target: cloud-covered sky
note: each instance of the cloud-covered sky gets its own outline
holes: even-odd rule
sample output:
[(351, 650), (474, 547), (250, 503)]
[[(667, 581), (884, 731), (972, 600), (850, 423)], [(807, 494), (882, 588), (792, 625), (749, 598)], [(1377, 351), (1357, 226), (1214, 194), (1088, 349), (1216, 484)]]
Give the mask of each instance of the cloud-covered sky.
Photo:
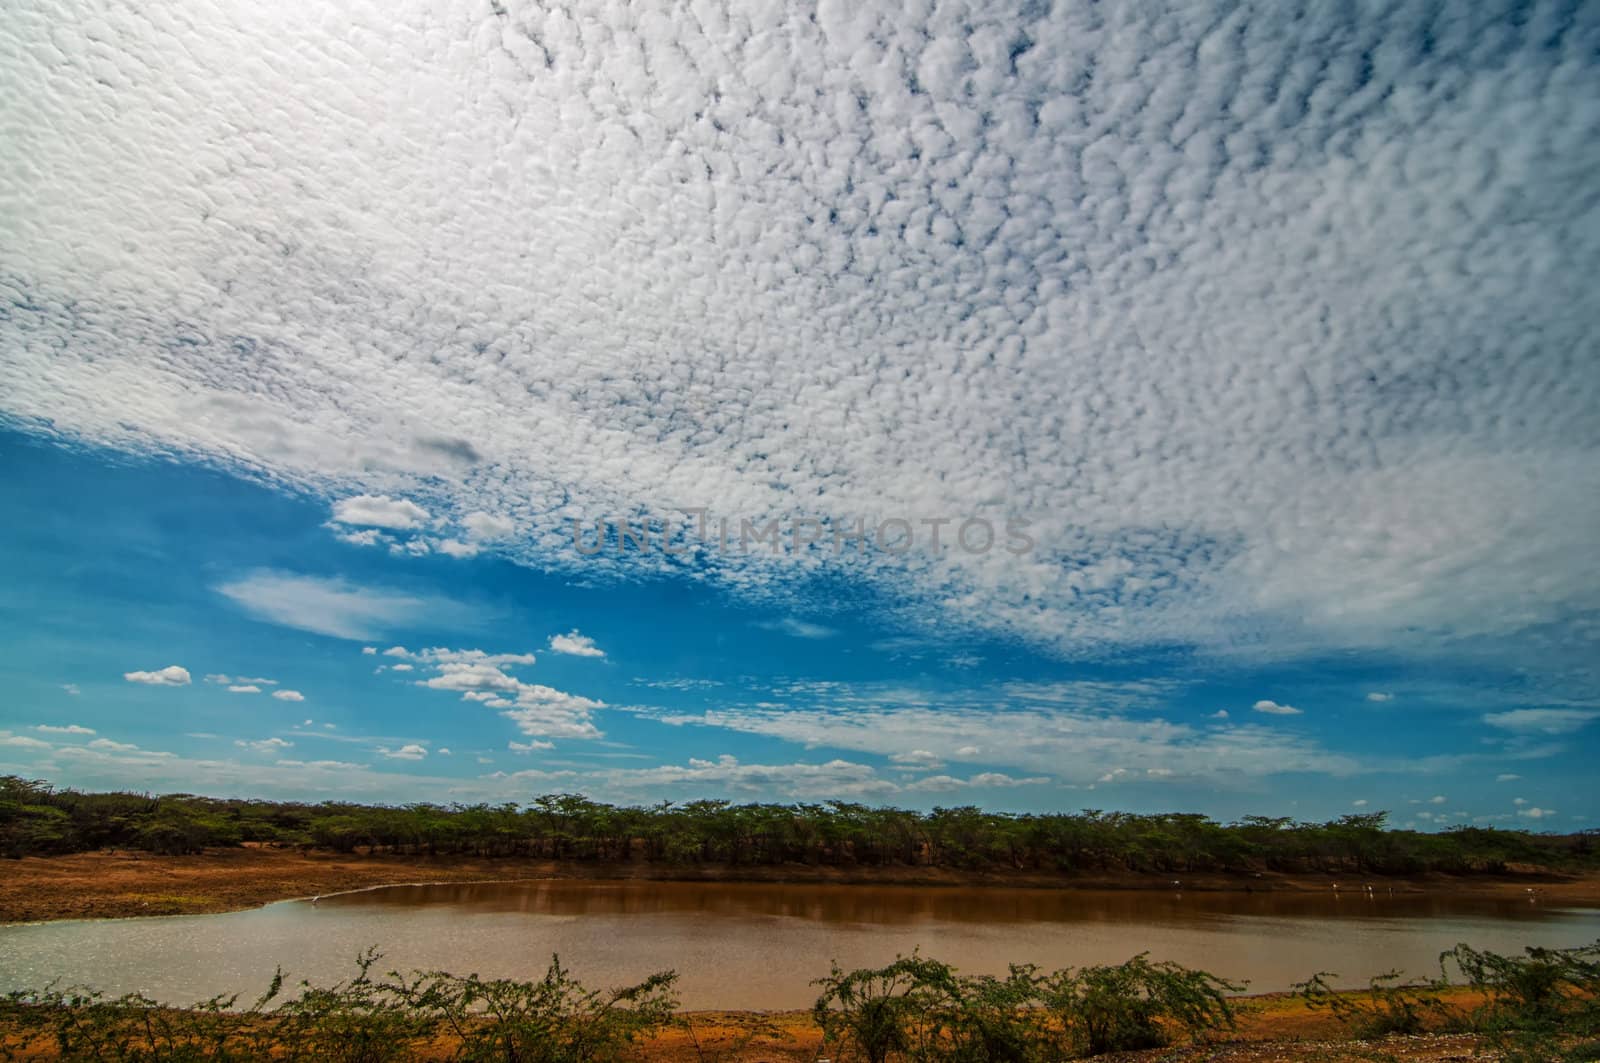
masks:
[[(208, 772), (42, 730), (101, 696), (136, 714), (134, 696), (315, 715), (314, 676), (347, 655), (388, 693), (362, 693), (363, 774), (295, 758), (282, 786), (441, 778), (440, 786), (533, 786), (869, 794), (906, 802), (938, 788), (1070, 806), (1089, 785), (1227, 807), (1241, 785), (1287, 801), (1286, 772), (1315, 774), (1327, 802), (1384, 799), (1358, 785), (1369, 771), (1510, 773), (1505, 760), (1592, 752), (1600, 614), (1600, 373), (1593, 279), (1600, 270), (1600, 11), (1583, 4), (1325, 6), (890, 5), (828, 2), (816, 6), (465, 3), (210, 5), (177, 16), (134, 4), (23, 7), (0, 30), (0, 405), (8, 467), (7, 564), (63, 561), (6, 598), (8, 623), (158, 613), (164, 629), (99, 631), (95, 669), (6, 662), (31, 693), (5, 710), (11, 750), (74, 748), (60, 775), (133, 760), (195, 789)], [(388, 705), (456, 705), (466, 695), (481, 735), (381, 727)], [(596, 521), (649, 526), (655, 549), (585, 551)], [(216, 764), (277, 738), (213, 720), (177, 731), (225, 735)], [(715, 649), (655, 625), (680, 596)], [(632, 742), (610, 760), (558, 765), (567, 743)], [(279, 678), (251, 692), (188, 680), (211, 673)], [(299, 639), (255, 660), (241, 648), (266, 629)], [(1585, 815), (1591, 800), (1554, 793), (1526, 807)], [(722, 548), (776, 519), (782, 543)], [(213, 566), (183, 577), (149, 578), (188, 554)], [(1517, 815), (1491, 785), (1471, 815)], [(1033, 701), (1041, 684), (1074, 691), (1066, 702)], [(1004, 720), (1014, 752), (981, 739)]]

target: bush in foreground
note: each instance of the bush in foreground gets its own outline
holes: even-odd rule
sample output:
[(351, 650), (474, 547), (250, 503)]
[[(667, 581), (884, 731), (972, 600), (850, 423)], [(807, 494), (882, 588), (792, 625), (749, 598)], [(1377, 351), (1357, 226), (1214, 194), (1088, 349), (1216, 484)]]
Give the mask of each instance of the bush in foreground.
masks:
[(1066, 969), (1043, 976), (1032, 966), (1013, 966), (1006, 978), (958, 976), (951, 966), (918, 956), (902, 957), (884, 968), (834, 972), (817, 982), (823, 989), (813, 1011), (826, 1039), (841, 1054), (856, 1054), (869, 1063), (901, 1058), (924, 1063), (1029, 1063), (1159, 1046), (1178, 1033), (1192, 1037), (1234, 1024), (1234, 1012), (1225, 994), (1244, 989), (1206, 972), (1167, 963), (1152, 963), (1143, 953), (1123, 964)]

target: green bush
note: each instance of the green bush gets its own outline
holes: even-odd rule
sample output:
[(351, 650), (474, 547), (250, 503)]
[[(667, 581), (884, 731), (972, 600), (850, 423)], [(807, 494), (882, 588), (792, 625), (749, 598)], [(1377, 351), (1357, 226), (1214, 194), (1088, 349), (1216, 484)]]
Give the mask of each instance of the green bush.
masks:
[(1330, 988), (1327, 980), (1338, 976), (1321, 971), (1309, 979), (1292, 987), (1312, 1010), (1328, 1010), (1357, 1037), (1368, 1038), (1397, 1034), (1411, 1035), (1449, 1026), (1453, 1020), (1439, 992), (1449, 984), (1443, 980), (1403, 980), (1401, 972), (1391, 971), (1371, 979), (1364, 997), (1340, 993)]
[(1234, 1027), (1234, 1012), (1225, 994), (1241, 992), (1245, 985), (1231, 983), (1205, 971), (1186, 968), (1170, 962), (1151, 963), (1143, 953), (1124, 963), (1063, 970), (1045, 978), (1040, 985), (1040, 1000), (1045, 1009), (1058, 1019), (1076, 1050), (1088, 1055), (1156, 1047), (1166, 1044), (1174, 1028), (1192, 1037), (1214, 1029)]

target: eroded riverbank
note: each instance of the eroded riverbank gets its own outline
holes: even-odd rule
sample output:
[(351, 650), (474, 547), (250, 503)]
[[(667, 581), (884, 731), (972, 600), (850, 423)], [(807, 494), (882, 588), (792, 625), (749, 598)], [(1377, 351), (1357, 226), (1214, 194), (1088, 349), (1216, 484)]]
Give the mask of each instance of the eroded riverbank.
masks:
[(359, 855), (246, 846), (175, 858), (123, 851), (6, 860), (0, 880), (0, 923), (236, 911), (286, 899), (397, 884), (491, 882), (549, 879), (797, 883), (930, 886), (980, 886), (1099, 890), (1174, 890), (1259, 892), (1306, 891), (1364, 894), (1368, 885), (1387, 894), (1431, 893), (1504, 898), (1536, 896), (1544, 903), (1600, 907), (1600, 871), (1572, 875), (1526, 870), (1502, 876), (1425, 876), (1408, 878), (1216, 873), (1190, 875), (1110, 873), (1060, 874), (991, 871), (973, 872), (921, 867), (844, 868), (797, 865), (734, 867), (723, 865), (675, 865)]

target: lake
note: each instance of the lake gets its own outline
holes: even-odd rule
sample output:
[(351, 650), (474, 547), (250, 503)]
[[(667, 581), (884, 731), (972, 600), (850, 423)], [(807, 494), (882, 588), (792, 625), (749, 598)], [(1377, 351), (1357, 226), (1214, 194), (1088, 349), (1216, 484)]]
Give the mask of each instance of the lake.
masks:
[(292, 982), (305, 977), (324, 984), (351, 974), (357, 953), (374, 944), (385, 953), (381, 969), (439, 968), (498, 977), (537, 978), (556, 952), (577, 977), (593, 985), (618, 985), (670, 967), (679, 971), (682, 1006), (691, 1009), (787, 1009), (808, 1007), (816, 995), (809, 980), (826, 974), (833, 959), (846, 968), (882, 964), (914, 948), (972, 973), (1003, 973), (1008, 962), (1032, 962), (1047, 968), (1122, 961), (1141, 951), (1248, 983), (1252, 992), (1282, 990), (1320, 970), (1338, 973), (1337, 983), (1353, 985), (1397, 966), (1415, 974), (1437, 974), (1437, 954), (1458, 942), (1505, 952), (1533, 945), (1567, 947), (1600, 940), (1600, 910), (1548, 906), (1537, 898), (1497, 899), (1348, 889), (1337, 893), (1225, 893), (584, 881), (397, 886), (216, 915), (60, 922), (0, 927), (0, 990), (40, 985), (57, 978), (114, 992), (140, 989), (168, 1003), (191, 1002), (223, 991), (255, 996), (281, 965)]

